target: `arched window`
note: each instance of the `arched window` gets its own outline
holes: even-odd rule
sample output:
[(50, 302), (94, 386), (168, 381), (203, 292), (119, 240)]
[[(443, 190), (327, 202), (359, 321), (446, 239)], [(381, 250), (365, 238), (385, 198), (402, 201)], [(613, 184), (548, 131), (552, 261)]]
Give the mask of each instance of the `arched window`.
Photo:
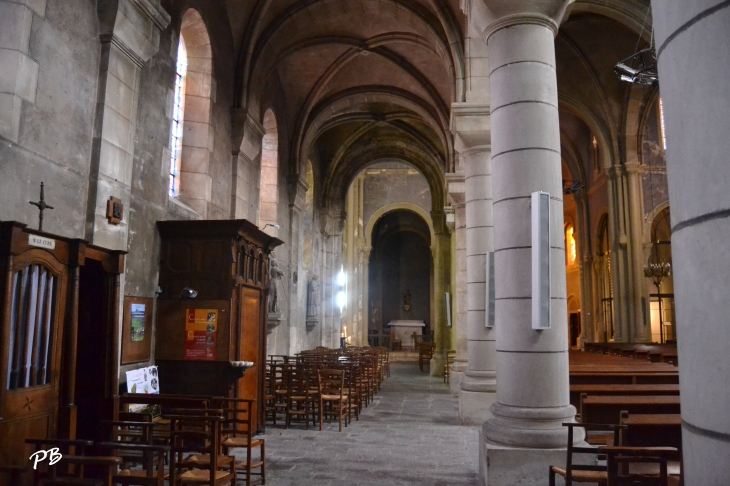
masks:
[[(676, 339), (676, 325), (674, 308), (673, 277), (671, 273), (660, 279), (653, 278), (647, 275), (650, 285), (650, 293), (652, 341), (664, 342)], [(672, 260), (671, 247), (671, 231), (670, 210), (668, 206), (658, 214), (654, 220), (651, 229), (651, 248), (648, 263), (653, 264), (671, 264)]]
[(171, 136), (170, 146), (171, 154), (169, 188), (169, 193), (171, 197), (176, 197), (179, 193), (179, 186), (180, 178), (183, 129), (185, 98), (184, 99), (188, 59), (184, 39), (181, 34), (178, 45), (178, 49), (173, 106)]
[(212, 100), (214, 87), (212, 50), (210, 41), (204, 21), (200, 14), (194, 9), (188, 9), (182, 19), (178, 51), (172, 120), (170, 173), (169, 194), (199, 213), (203, 218), (207, 218), (212, 190), (212, 179), (209, 173), (209, 168), (212, 157), (214, 131), (211, 122)]
[[(259, 226), (273, 236), (277, 236), (277, 230), (273, 225), (277, 224), (278, 188), (278, 135), (276, 118), (272, 110), (270, 109), (265, 112), (263, 123), (265, 131), (262, 143), (261, 170), (260, 193), (260, 211)], [(272, 226), (265, 227), (267, 224)]]
[(667, 148), (667, 143), (665, 129), (664, 112), (663, 105), (663, 101), (661, 97), (659, 97), (657, 105), (658, 109), (659, 126), (660, 136), (662, 143), (662, 147), (665, 151)]
[(566, 255), (566, 261), (567, 265), (572, 265), (576, 262), (577, 254), (577, 249), (575, 237), (574, 232), (574, 228), (572, 224), (567, 224), (565, 233)]

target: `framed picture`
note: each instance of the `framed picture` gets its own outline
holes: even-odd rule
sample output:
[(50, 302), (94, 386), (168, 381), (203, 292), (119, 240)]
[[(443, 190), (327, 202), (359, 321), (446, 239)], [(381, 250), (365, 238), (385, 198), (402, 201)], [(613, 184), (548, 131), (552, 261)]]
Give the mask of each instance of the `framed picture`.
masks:
[(148, 361), (151, 353), (152, 319), (153, 298), (125, 296), (124, 301), (123, 319), (121, 364), (127, 364)]

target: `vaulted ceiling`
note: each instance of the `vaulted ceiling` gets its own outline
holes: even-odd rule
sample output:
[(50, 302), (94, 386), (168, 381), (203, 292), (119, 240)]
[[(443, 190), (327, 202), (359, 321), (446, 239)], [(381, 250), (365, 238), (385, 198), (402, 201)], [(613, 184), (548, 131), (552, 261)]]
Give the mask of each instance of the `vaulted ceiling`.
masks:
[(340, 191), (365, 165), (378, 159), (399, 158), (412, 163), (424, 172), (445, 173), (452, 157), (451, 142), (448, 133), (450, 104), (461, 99), (464, 79), (463, 28), (464, 18), (456, 0), (275, 0), (227, 0), (238, 57), (237, 90), (241, 106), (262, 109), (261, 93), (278, 92), (285, 96), (284, 112), (276, 115), (285, 117), (290, 145), (289, 172), (301, 173), (307, 159), (314, 158), (319, 161), (318, 172), (325, 186), (336, 181), (335, 192)]

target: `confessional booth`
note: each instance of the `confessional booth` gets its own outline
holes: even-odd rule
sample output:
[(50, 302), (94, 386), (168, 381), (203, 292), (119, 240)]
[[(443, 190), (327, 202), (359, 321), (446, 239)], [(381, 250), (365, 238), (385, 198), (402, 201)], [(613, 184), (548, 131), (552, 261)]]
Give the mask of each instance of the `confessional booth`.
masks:
[(21, 485), (18, 469), (25, 465), (33, 449), (25, 444), (25, 438), (94, 438), (100, 422), (111, 415), (112, 398), (118, 390), (119, 352), (118, 346), (119, 322), (120, 276), (124, 267), (125, 252), (100, 248), (80, 239), (72, 239), (34, 230), (19, 222), (0, 222), (0, 380), (0, 485)]

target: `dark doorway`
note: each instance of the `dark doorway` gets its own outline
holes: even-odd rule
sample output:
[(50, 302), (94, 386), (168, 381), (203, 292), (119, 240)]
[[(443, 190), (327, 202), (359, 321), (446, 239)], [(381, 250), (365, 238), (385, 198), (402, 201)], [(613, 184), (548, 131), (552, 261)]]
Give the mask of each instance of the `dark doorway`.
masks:
[(108, 440), (101, 425), (102, 420), (108, 417), (105, 409), (104, 392), (108, 363), (108, 352), (110, 344), (118, 342), (109, 333), (109, 275), (104, 269), (100, 261), (86, 259), (85, 265), (80, 267), (78, 318), (78, 327), (75, 402), (77, 406), (77, 438), (91, 440)]
[(430, 247), (430, 231), (426, 222), (414, 212), (405, 210), (398, 210), (385, 214), (373, 228), (369, 286), (370, 331), (389, 335), (388, 323), (397, 320), (416, 320), (424, 322), (423, 335), (430, 335), (431, 291), (432, 258)]
[(578, 344), (578, 339), (581, 333), (581, 321), (580, 312), (569, 313), (570, 346), (575, 348)]

